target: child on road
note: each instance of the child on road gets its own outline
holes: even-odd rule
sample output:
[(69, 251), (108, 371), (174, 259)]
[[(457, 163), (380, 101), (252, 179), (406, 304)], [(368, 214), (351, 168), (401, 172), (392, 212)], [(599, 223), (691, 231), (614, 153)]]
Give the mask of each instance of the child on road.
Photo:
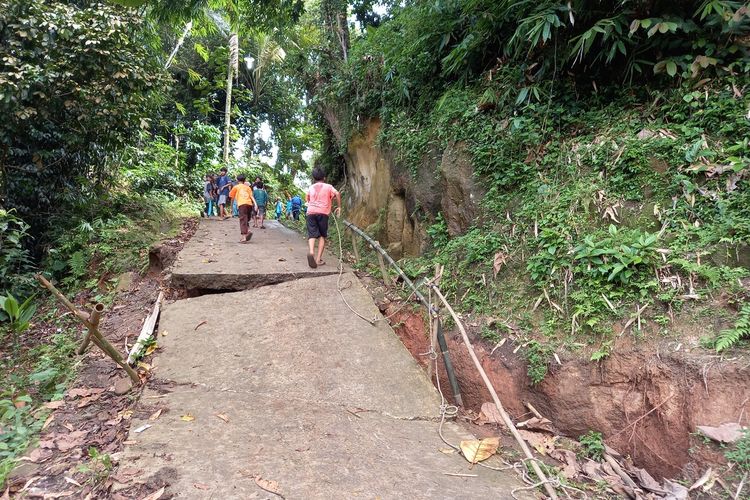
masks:
[[(340, 215), (341, 207), (341, 195), (332, 185), (325, 183), (325, 172), (317, 166), (312, 173), (314, 184), (307, 190), (306, 199), (308, 205), (307, 212), (307, 224), (309, 251), (307, 258), (309, 267), (314, 268), (325, 264), (322, 258), (328, 231), (328, 221), (332, 206), (332, 201), (335, 197), (337, 202), (336, 215)], [(315, 255), (315, 240), (319, 241), (317, 255)]]
[(219, 215), (222, 219), (226, 219), (229, 216), (226, 207), (227, 198), (229, 194), (232, 182), (227, 174), (227, 170), (224, 166), (220, 171), (220, 175), (216, 181), (217, 188), (219, 192), (218, 202), (219, 208)]
[(237, 178), (238, 183), (233, 187), (229, 193), (229, 198), (236, 201), (238, 207), (241, 236), (240, 242), (244, 243), (251, 239), (252, 233), (249, 229), (248, 224), (251, 217), (251, 208), (255, 205), (255, 201), (251, 187), (245, 185), (245, 176), (240, 174)]
[(262, 181), (259, 177), (254, 185), (253, 192), (256, 203), (256, 209), (254, 227), (258, 227), (265, 229), (264, 223), (266, 211), (266, 207), (268, 200), (268, 195), (266, 190)]
[(282, 202), (280, 198), (276, 198), (275, 205), (275, 210), (276, 220), (281, 220), (283, 208), (283, 206)]

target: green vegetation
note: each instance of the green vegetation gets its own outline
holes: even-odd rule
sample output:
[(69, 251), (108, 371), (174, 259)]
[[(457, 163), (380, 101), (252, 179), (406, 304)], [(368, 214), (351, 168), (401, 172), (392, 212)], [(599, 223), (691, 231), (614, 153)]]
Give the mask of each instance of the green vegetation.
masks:
[(750, 304), (746, 304), (742, 306), (734, 327), (721, 331), (715, 341), (715, 348), (718, 353), (733, 346), (743, 339), (750, 337)]
[(734, 463), (744, 471), (750, 471), (750, 432), (746, 430), (743, 434), (743, 437), (732, 446), (729, 450), (725, 451), (724, 455), (728, 461)]
[(590, 430), (589, 432), (579, 437), (578, 440), (581, 445), (581, 451), (584, 457), (599, 461), (603, 459), (605, 451), (602, 434), (598, 432)]
[[(416, 2), (392, 7), (386, 15), (352, 33), (351, 49), (345, 58), (333, 48), (333, 41), (321, 35), (324, 62), (315, 67), (321, 105), (338, 120), (327, 120), (339, 151), (345, 152), (352, 138), (374, 117), (380, 120), (379, 143), (398, 171), (408, 173), (414, 185), (439, 176), (438, 163), (446, 152), (466, 153), (483, 196), (473, 226), (449, 233), (448, 220), (456, 214), (439, 213), (439, 201), (405, 190), (412, 215), (431, 241), (428, 252), (404, 266), (415, 273), (430, 273), (434, 260), (447, 266), (441, 288), (465, 311), (511, 318), (521, 326), (520, 341), (534, 340), (548, 349), (587, 344), (592, 361), (608, 357), (618, 336), (626, 330), (641, 339), (653, 330), (668, 331), (665, 320), (724, 289), (736, 303), (746, 301), (750, 236), (749, 142), (750, 52), (743, 38), (750, 28), (750, 12), (740, 1), (703, 1), (677, 5), (579, 1), (570, 3), (454, 0), (446, 2)], [(528, 352), (531, 380), (543, 375), (540, 353)], [(321, 18), (341, 4), (321, 1)], [(336, 152), (327, 151), (331, 163), (336, 163)]]

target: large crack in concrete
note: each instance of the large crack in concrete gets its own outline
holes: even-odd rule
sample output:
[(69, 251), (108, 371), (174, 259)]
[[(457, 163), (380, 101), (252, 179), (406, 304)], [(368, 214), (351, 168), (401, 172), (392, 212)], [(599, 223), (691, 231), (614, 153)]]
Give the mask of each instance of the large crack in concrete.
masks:
[(228, 293), (258, 288), (301, 279), (306, 279), (337, 274), (336, 270), (330, 271), (281, 273), (235, 274), (207, 274), (193, 273), (188, 274), (172, 273), (171, 282), (174, 287), (186, 290), (189, 296), (197, 296), (207, 293)]

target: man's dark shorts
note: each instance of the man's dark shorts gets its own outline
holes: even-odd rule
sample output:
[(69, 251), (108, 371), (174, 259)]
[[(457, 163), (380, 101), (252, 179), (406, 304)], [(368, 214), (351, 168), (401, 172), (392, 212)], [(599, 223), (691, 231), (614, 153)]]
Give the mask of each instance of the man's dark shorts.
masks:
[(308, 238), (315, 238), (322, 237), (327, 238), (329, 216), (322, 214), (307, 214), (307, 224)]

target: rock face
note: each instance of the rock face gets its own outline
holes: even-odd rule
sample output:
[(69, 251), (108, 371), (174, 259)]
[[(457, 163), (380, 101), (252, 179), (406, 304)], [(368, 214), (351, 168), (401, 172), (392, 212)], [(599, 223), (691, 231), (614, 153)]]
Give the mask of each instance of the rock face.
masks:
[(395, 164), (392, 153), (387, 146), (378, 145), (377, 140), (380, 129), (380, 120), (371, 120), (360, 134), (350, 141), (345, 159), (347, 164), (347, 186), (350, 192), (346, 200), (351, 220), (376, 236), (393, 257), (398, 258), (404, 255), (419, 255), (428, 243), (425, 229), (433, 222), (438, 213), (442, 212), (451, 235), (458, 235), (470, 228), (478, 213), (478, 204), (485, 192), (474, 182), (470, 156), (463, 143), (452, 143), (443, 151), (434, 149), (428, 152), (416, 168)]

